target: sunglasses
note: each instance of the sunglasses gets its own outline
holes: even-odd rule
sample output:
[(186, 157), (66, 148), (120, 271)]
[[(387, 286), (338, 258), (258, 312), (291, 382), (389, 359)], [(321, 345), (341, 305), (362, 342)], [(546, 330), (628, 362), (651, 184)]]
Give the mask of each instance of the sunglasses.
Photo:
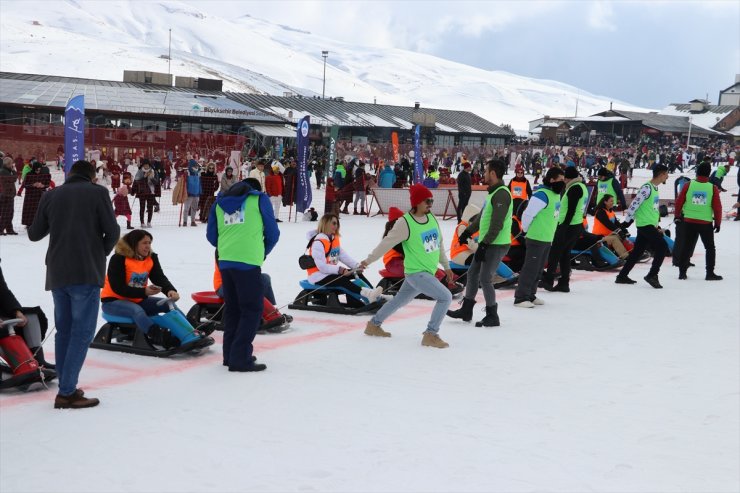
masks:
[(426, 199), (425, 202), (426, 204), (431, 205), (435, 202), (434, 201), (433, 199)]
[(331, 221), (331, 223), (329, 224), (334, 225), (338, 225), (338, 222), (336, 221)]

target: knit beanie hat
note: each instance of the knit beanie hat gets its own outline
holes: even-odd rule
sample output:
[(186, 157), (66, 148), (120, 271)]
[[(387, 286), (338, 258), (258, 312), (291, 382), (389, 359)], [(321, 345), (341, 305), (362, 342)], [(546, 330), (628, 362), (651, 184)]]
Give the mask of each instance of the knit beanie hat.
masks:
[(425, 200), (433, 197), (432, 193), (428, 188), (421, 184), (414, 184), (409, 188), (410, 194), (410, 202), (412, 207), (415, 207), (419, 204)]
[(573, 179), (578, 178), (579, 174), (576, 168), (571, 166), (572, 167), (566, 167), (564, 174), (565, 178), (568, 179)]
[(403, 216), (404, 212), (398, 208), (396, 207), (390, 207), (388, 211), (388, 221), (394, 221), (398, 219)]

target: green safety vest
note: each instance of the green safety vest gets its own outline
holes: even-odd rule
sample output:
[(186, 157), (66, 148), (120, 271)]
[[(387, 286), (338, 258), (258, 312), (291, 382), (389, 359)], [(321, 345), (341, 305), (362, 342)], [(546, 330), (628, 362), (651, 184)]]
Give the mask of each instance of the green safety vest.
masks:
[(407, 213), (403, 216), (406, 221), (409, 229), (409, 237), (402, 242), (404, 253), (404, 270), (405, 274), (411, 274), (421, 272), (436, 273), (439, 262), (441, 242), (440, 229), (436, 219), (433, 214), (427, 214), (428, 222), (420, 225), (410, 213)]
[(546, 194), (548, 201), (548, 205), (537, 213), (529, 227), (526, 236), (529, 239), (550, 243), (553, 241), (554, 236), (558, 222), (561, 204), (560, 195), (547, 188), (543, 188), (537, 191), (542, 191)]
[(612, 177), (607, 180), (603, 181), (599, 180), (596, 185), (597, 191), (596, 203), (599, 204), (603, 196), (607, 194), (612, 195), (616, 201), (617, 197), (616, 192), (613, 186)]
[[(574, 214), (569, 225), (583, 224), (583, 220), (586, 203), (588, 200), (588, 189), (581, 181), (568, 187), (562, 199), (561, 208), (562, 210), (567, 212), (569, 205), (569, 200), (567, 194), (568, 191), (571, 186), (579, 186), (582, 190), (582, 199), (577, 206)], [(558, 224), (563, 224), (566, 215), (562, 214), (558, 220)]]
[(218, 235), (218, 242), (219, 260), (245, 263), (250, 265), (261, 266), (265, 258), (264, 235), (264, 227), (259, 206), (259, 195), (248, 195), (241, 207), (231, 214), (226, 214), (220, 205), (216, 205), (216, 211)]
[(513, 200), (511, 200), (511, 193), (508, 187), (503, 184), (488, 194), (481, 215), (479, 230), (479, 238), (481, 239), (485, 237), (490, 229), (490, 225), (493, 209), (491, 202), (493, 195), (503, 188), (509, 196), (509, 204), (502, 228), (492, 243), (495, 245), (507, 245), (511, 244), (511, 232), (513, 208)]
[(640, 204), (635, 214), (635, 223), (637, 227), (648, 226), (657, 226), (660, 218), (659, 213), (659, 195), (657, 187), (648, 182), (651, 192), (650, 196)]
[(716, 171), (714, 176), (718, 179), (722, 179), (723, 177), (727, 175), (728, 171), (726, 167), (724, 166), (719, 166)]
[(714, 185), (708, 182), (702, 183), (692, 179), (688, 186), (682, 211), (685, 218), (701, 220), (711, 222), (713, 218), (712, 202), (714, 191)]

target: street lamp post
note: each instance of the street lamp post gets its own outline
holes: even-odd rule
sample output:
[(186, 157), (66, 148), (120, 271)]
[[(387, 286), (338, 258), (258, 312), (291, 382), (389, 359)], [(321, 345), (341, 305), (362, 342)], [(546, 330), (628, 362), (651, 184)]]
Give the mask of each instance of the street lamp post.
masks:
[(325, 50), (322, 51), (322, 56), (324, 60), (323, 75), (322, 99), (325, 99), (325, 92), (326, 72), (326, 62), (329, 52)]

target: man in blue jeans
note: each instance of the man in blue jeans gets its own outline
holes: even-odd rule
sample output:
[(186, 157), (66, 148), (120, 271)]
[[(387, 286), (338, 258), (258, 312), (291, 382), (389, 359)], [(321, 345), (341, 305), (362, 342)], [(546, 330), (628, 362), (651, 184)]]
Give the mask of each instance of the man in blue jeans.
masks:
[(54, 301), (56, 330), (55, 347), (56, 368), (59, 380), (59, 391), (55, 399), (54, 408), (79, 409), (99, 405), (99, 399), (85, 397), (83, 391), (77, 388), (78, 378), (95, 331), (100, 303), (100, 290), (104, 283), (106, 257), (112, 250), (118, 240), (120, 229), (116, 221), (109, 195), (104, 187), (94, 184), (96, 169), (91, 163), (81, 160), (74, 163), (64, 184), (42, 195), (35, 219), (27, 231), (30, 241), (39, 241), (49, 234), (50, 238), (46, 258), (47, 271), (46, 280), (46, 290), (51, 290)]

